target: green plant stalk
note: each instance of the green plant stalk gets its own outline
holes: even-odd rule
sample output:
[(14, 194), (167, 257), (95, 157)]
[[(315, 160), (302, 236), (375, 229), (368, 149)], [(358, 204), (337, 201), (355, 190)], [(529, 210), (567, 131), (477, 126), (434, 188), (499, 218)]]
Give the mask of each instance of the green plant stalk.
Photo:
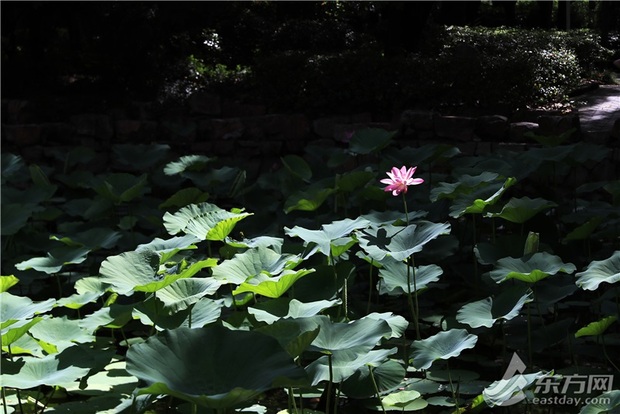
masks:
[(327, 385), (326, 407), (326, 414), (330, 414), (331, 410), (331, 397), (333, 382), (333, 372), (332, 359), (332, 355), (330, 352), (328, 355), (329, 381)]
[(382, 412), (385, 414), (386, 412), (384, 405), (381, 398), (373, 371), (373, 367), (369, 364), (369, 371), (377, 399), (378, 399), (382, 409)]
[[(20, 390), (17, 388), (15, 389), (19, 407), (20, 409), (20, 413), (24, 414), (24, 410), (22, 405), (21, 400)], [(8, 353), (8, 357), (11, 362), (13, 362), (13, 357), (12, 353), (11, 346), (10, 344), (7, 345)], [(5, 411), (6, 409), (6, 404), (5, 406)], [(4, 386), (3, 389), (4, 391)]]
[(532, 347), (531, 334), (531, 316), (530, 307), (528, 303), (527, 310), (527, 332), (528, 340), (527, 338), (528, 350), (529, 366), (532, 367), (533, 365)]
[[(289, 410), (292, 409), (294, 413), (297, 413), (298, 412), (292, 387), (290, 386), (288, 387), (289, 395)], [(291, 404), (292, 402), (292, 406)]]
[[(411, 287), (411, 270), (408, 260), (407, 263), (407, 300), (410, 310), (412, 318), (414, 323), (414, 327), (416, 332), (416, 339), (420, 339), (419, 327), (418, 323), (418, 319), (414, 303), (413, 303)], [(414, 284), (415, 282), (415, 276), (414, 278)], [(414, 289), (415, 291), (415, 286)], [(417, 301), (417, 296), (416, 299)]]
[(456, 412), (459, 412), (459, 406), (457, 396), (451, 376), (451, 373), (448, 360), (446, 360), (446, 366), (448, 373), (449, 385), (450, 383), (452, 397), (454, 401), (456, 408)]
[(41, 410), (41, 413), (44, 413), (45, 409), (46, 408), (53, 397), (55, 393), (58, 389), (59, 388), (58, 386), (54, 386), (50, 395), (47, 399)]

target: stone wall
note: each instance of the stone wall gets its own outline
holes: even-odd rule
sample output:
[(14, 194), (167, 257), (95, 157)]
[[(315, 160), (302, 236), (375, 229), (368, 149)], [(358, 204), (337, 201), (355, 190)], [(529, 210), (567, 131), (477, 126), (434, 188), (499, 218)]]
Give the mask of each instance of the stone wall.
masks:
[(473, 117), (443, 115), (435, 111), (408, 110), (387, 119), (368, 113), (314, 117), (299, 113), (269, 113), (264, 106), (242, 103), (207, 93), (195, 93), (183, 107), (167, 107), (148, 102), (132, 102), (122, 106), (106, 107), (105, 103), (82, 105), (78, 102), (52, 101), (43, 104), (24, 100), (2, 100), (2, 151), (18, 153), (28, 160), (35, 161), (45, 156), (46, 149), (84, 145), (109, 153), (111, 146), (118, 143), (151, 143), (168, 144), (178, 154), (204, 154), (223, 158), (248, 159), (276, 159), (283, 155), (293, 153), (301, 154), (308, 143), (317, 142), (327, 145), (343, 145), (355, 130), (369, 127), (400, 131), (397, 138), (405, 145), (415, 146), (430, 142), (441, 142), (457, 146), (465, 153), (490, 152), (499, 145), (522, 145), (533, 142), (525, 134), (529, 132), (544, 135), (556, 135), (574, 128), (574, 139), (579, 137), (579, 117), (575, 114), (561, 115), (542, 112), (523, 113), (511, 118), (492, 114)]

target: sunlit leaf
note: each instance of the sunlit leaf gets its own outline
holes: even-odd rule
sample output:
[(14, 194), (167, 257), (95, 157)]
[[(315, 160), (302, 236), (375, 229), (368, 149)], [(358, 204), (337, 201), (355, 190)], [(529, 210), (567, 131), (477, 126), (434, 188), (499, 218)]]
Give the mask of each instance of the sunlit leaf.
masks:
[(323, 300), (305, 303), (295, 299), (283, 298), (279, 299), (260, 303), (252, 307), (248, 307), (248, 312), (254, 316), (259, 321), (271, 324), (283, 318), (308, 318), (316, 315), (325, 309), (341, 304), (340, 299), (329, 300)]
[(368, 369), (368, 366), (377, 366), (386, 360), (389, 355), (395, 354), (398, 348), (382, 349), (368, 351), (364, 353), (357, 350), (342, 349), (333, 351), (328, 355), (322, 356), (308, 365), (306, 369), (312, 381), (312, 384), (315, 385), (322, 381), (327, 381), (331, 379), (337, 384), (349, 378), (359, 370)]
[(197, 302), (203, 297), (207, 295), (213, 295), (221, 285), (219, 281), (213, 278), (187, 278), (180, 279), (156, 292), (156, 296), (163, 302), (167, 311), (173, 312), (177, 312), (184, 309)]
[(0, 295), (0, 326), (3, 328), (7, 326), (7, 322), (14, 321), (23, 320), (31, 318), (36, 314), (47, 312), (53, 307), (56, 302), (54, 299), (49, 299), (45, 301), (38, 302), (34, 302), (30, 299), (26, 297), (15, 296), (8, 292), (2, 292)]
[(231, 259), (222, 262), (213, 269), (213, 277), (223, 283), (232, 283), (238, 285), (264, 272), (273, 275), (280, 274), (292, 262), (297, 262), (297, 256), (289, 254), (280, 254), (268, 248), (259, 247), (259, 248), (248, 250), (242, 253), (238, 253)]
[(384, 267), (378, 271), (381, 278), (379, 286), (379, 294), (399, 295), (408, 293), (409, 291), (412, 293), (419, 292), (427, 288), (429, 283), (437, 282), (444, 271), (437, 265), (425, 265), (413, 268), (401, 261), (393, 260), (386, 258), (381, 263)]
[(16, 264), (15, 267), (19, 270), (25, 270), (32, 269), (49, 274), (54, 274), (59, 272), (65, 265), (74, 264), (79, 264), (85, 261), (90, 250), (87, 248), (79, 247), (61, 246), (63, 247), (56, 248), (47, 253), (47, 257), (36, 257)]
[(296, 281), (305, 276), (316, 271), (313, 269), (301, 269), (296, 271), (292, 270), (284, 270), (280, 275), (271, 277), (262, 273), (242, 283), (233, 291), (233, 296), (241, 293), (250, 292), (267, 297), (273, 298), (277, 298), (283, 295), (287, 290), (291, 288)]
[(382, 261), (384, 257), (389, 256), (398, 261), (403, 261), (411, 255), (422, 250), (423, 246), (430, 241), (444, 234), (449, 234), (450, 230), (450, 224), (446, 223), (434, 223), (426, 221), (421, 221), (416, 224), (412, 224), (406, 227), (399, 227), (390, 225), (381, 227), (372, 227), (357, 232), (358, 237), (361, 247), (375, 260)]
[(249, 213), (226, 211), (212, 204), (206, 203), (200, 204), (194, 204), (184, 207), (174, 214), (166, 213), (163, 218), (164, 224), (169, 234), (174, 235), (181, 232), (193, 235), (197, 237), (201, 240), (224, 240), (232, 230), (237, 222), (253, 214)]
[(605, 331), (611, 324), (617, 320), (617, 316), (609, 316), (597, 321), (589, 323), (588, 325), (578, 330), (575, 334), (575, 338), (586, 336), (595, 336), (602, 335)]
[(331, 188), (323, 188), (317, 187), (297, 192), (288, 197), (284, 205), (284, 210), (287, 214), (293, 211), (315, 211), (322, 205), (329, 196), (335, 192), (335, 189)]
[(8, 291), (12, 286), (16, 285), (19, 281), (20, 280), (13, 275), (9, 275), (7, 276), (0, 276), (0, 293)]
[(6, 373), (9, 364), (3, 360), (3, 372), (0, 376), (0, 381), (4, 387), (10, 387), (20, 389), (27, 389), (37, 387), (41, 385), (56, 386), (62, 386), (72, 382), (88, 373), (90, 369), (73, 366), (61, 368), (59, 360), (56, 355), (49, 355), (43, 358), (22, 357), (16, 361), (22, 366), (14, 373)]
[(350, 219), (346, 219), (332, 222), (322, 226), (321, 230), (312, 230), (297, 226), (290, 229), (285, 227), (285, 234), (291, 237), (298, 237), (304, 240), (304, 245), (311, 243), (315, 243), (323, 254), (329, 255), (332, 247), (332, 243), (347, 236), (356, 230), (364, 228), (369, 225), (369, 221), (361, 217), (359, 217), (354, 220)]
[(503, 292), (496, 298), (490, 297), (477, 301), (466, 304), (459, 309), (456, 318), (458, 322), (466, 324), (473, 328), (484, 327), (490, 328), (499, 319), (510, 320), (517, 316), (525, 303), (533, 301), (532, 292), (528, 291), (523, 294), (522, 289), (518, 288)]
[(585, 290), (596, 290), (603, 281), (611, 284), (620, 281), (620, 251), (616, 251), (608, 258), (601, 261), (592, 261), (588, 266), (585, 271), (576, 274), (577, 278), (576, 285)]
[(525, 222), (540, 212), (557, 206), (556, 203), (540, 198), (531, 199), (528, 197), (524, 197), (520, 198), (511, 198), (503, 207), (499, 213), (487, 213), (485, 217), (499, 217), (511, 222), (520, 224)]
[(167, 175), (171, 175), (180, 174), (186, 171), (199, 171), (203, 169), (210, 162), (215, 159), (202, 155), (188, 155), (180, 157), (178, 161), (171, 162), (166, 165), (163, 172)]
[(437, 359), (447, 359), (458, 356), (464, 350), (472, 348), (476, 345), (478, 338), (476, 335), (470, 334), (464, 329), (452, 329), (448, 331), (442, 331), (426, 339), (414, 341), (411, 346), (413, 350), (411, 357), (411, 364), (418, 369), (428, 369)]
[(560, 257), (545, 252), (541, 252), (520, 258), (505, 257), (497, 261), (496, 268), (490, 272), (490, 276), (497, 284), (513, 278), (529, 283), (534, 283), (559, 272), (568, 273), (573, 273), (576, 269), (572, 263), (564, 263)]

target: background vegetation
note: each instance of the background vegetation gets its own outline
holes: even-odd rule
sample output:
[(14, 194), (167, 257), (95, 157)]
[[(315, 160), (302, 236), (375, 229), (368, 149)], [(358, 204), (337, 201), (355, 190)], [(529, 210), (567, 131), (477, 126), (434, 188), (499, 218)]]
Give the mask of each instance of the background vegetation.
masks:
[(561, 98), (582, 79), (597, 76), (601, 81), (618, 55), (619, 4), (605, 1), (548, 1), (324, 2), (256, 2), (127, 3), (123, 2), (9, 2), (2, 5), (2, 84), (4, 97), (19, 98), (52, 95), (97, 95), (109, 100), (182, 98), (197, 88), (206, 88), (264, 104), (276, 111), (344, 112), (370, 108), (388, 111), (414, 105), (445, 105), (514, 106), (537, 105)]

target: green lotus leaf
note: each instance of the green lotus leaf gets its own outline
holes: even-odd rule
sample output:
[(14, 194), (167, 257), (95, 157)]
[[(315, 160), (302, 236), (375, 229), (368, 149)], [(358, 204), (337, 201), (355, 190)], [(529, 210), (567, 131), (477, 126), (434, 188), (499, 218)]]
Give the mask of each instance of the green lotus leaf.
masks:
[(186, 327), (194, 329), (199, 328), (217, 321), (221, 315), (221, 310), (224, 303), (224, 299), (215, 300), (204, 298), (201, 299), (191, 306), (181, 311), (171, 313), (169, 308), (165, 308), (163, 303), (158, 299), (154, 298), (150, 298), (134, 306), (133, 313), (133, 317), (139, 319), (144, 325), (153, 326), (160, 331), (167, 329), (175, 329), (179, 327)]
[(605, 331), (613, 322), (617, 320), (617, 316), (609, 316), (597, 321), (589, 323), (588, 325), (578, 330), (575, 334), (575, 338), (586, 336), (595, 336), (602, 335)]
[(587, 267), (585, 271), (576, 274), (577, 278), (576, 285), (585, 290), (596, 290), (603, 281), (611, 284), (620, 281), (620, 251), (616, 251), (608, 258), (601, 261), (592, 261)]
[(55, 236), (51, 236), (50, 239), (59, 241), (71, 247), (83, 247), (92, 250), (98, 249), (100, 248), (109, 249), (116, 245), (118, 241), (122, 236), (122, 233), (105, 228), (92, 228), (74, 235), (62, 237)]
[(271, 324), (255, 329), (260, 332), (275, 338), (286, 351), (294, 358), (302, 354), (310, 345), (319, 333), (319, 320), (323, 319), (329, 322), (329, 318), (325, 316), (315, 316), (311, 317), (289, 318), (279, 319)]
[(112, 304), (112, 305), (104, 307), (86, 316), (79, 320), (79, 326), (89, 332), (94, 332), (101, 327), (105, 327), (114, 329), (121, 328), (127, 324), (132, 318), (133, 305), (126, 305)]
[(331, 352), (343, 350), (357, 350), (361, 353), (369, 352), (383, 337), (390, 337), (392, 333), (392, 329), (386, 321), (382, 319), (376, 319), (364, 317), (348, 323), (333, 323), (328, 320), (322, 319), (318, 319), (318, 324), (320, 328), (320, 332), (316, 339), (312, 342), (312, 348), (319, 351), (327, 351)]
[[(1, 335), (2, 343), (2, 349), (8, 352), (8, 345), (11, 345), (18, 340), (29, 331), (31, 327), (43, 320), (43, 317), (35, 317), (31, 319), (19, 320), (15, 322), (10, 324), (5, 328), (0, 331)], [(14, 349), (12, 353), (16, 353)]]
[(418, 369), (429, 369), (433, 362), (439, 359), (447, 359), (458, 356), (463, 350), (473, 348), (476, 344), (478, 338), (476, 335), (470, 334), (465, 329), (452, 329), (448, 331), (442, 331), (426, 339), (422, 340), (414, 341), (411, 346), (413, 350), (411, 361), (413, 366)]
[(258, 247), (258, 248), (245, 251), (246, 252), (236, 254), (233, 258), (225, 261), (216, 266), (213, 270), (213, 277), (223, 283), (232, 283), (238, 285), (243, 283), (247, 280), (257, 276), (262, 273), (266, 273), (272, 275), (277, 275), (298, 261), (298, 257), (290, 254), (280, 254), (268, 248)]
[(326, 188), (315, 186), (302, 191), (297, 192), (288, 197), (284, 204), (284, 210), (287, 214), (293, 211), (315, 211), (322, 205), (329, 196), (335, 192), (335, 189), (331, 188)]
[(295, 299), (285, 298), (278, 298), (278, 299), (260, 303), (252, 307), (248, 307), (248, 313), (252, 314), (258, 321), (271, 324), (283, 318), (308, 318), (316, 315), (326, 309), (341, 304), (341, 300), (337, 299), (331, 300), (323, 300), (305, 303), (299, 301)]
[(166, 157), (170, 149), (170, 146), (166, 144), (114, 144), (112, 148), (114, 155), (114, 160), (118, 162), (122, 165), (138, 171), (144, 171), (154, 167), (155, 166)]
[(152, 283), (165, 279), (158, 274), (159, 266), (159, 257), (155, 252), (148, 250), (137, 252), (127, 252), (114, 256), (110, 256), (100, 265), (101, 282), (108, 284), (118, 293), (124, 295), (130, 295), (137, 286), (146, 286)]
[(45, 301), (38, 302), (34, 302), (30, 299), (26, 297), (15, 296), (8, 292), (2, 292), (0, 295), (0, 327), (4, 328), (15, 321), (30, 319), (35, 315), (49, 311), (55, 304), (56, 300), (51, 298)]
[(496, 213), (487, 213), (485, 217), (499, 217), (511, 222), (520, 224), (525, 222), (540, 212), (557, 206), (556, 203), (540, 198), (531, 199), (528, 197), (523, 197), (521, 198), (512, 198), (505, 204), (500, 212)]
[(173, 175), (180, 174), (186, 171), (198, 171), (203, 170), (206, 165), (215, 159), (202, 155), (188, 155), (180, 157), (177, 161), (168, 163), (164, 168), (164, 173), (167, 175)]
[(183, 235), (185, 236), (175, 237), (165, 240), (158, 238), (153, 239), (151, 242), (145, 244), (141, 244), (134, 250), (137, 252), (148, 250), (154, 251), (160, 255), (160, 263), (165, 263), (177, 254), (179, 251), (197, 249), (196, 243), (200, 242), (200, 239), (192, 235)]
[(80, 279), (76, 281), (74, 287), (79, 295), (84, 295), (88, 293), (99, 293), (103, 295), (111, 285), (102, 281), (100, 277), (93, 276), (91, 277), (85, 277)]
[(374, 386), (375, 382), (380, 393), (390, 390), (393, 390), (401, 386), (406, 375), (406, 371), (403, 365), (392, 359), (387, 359), (378, 365), (374, 364), (372, 372), (374, 378), (374, 384), (369, 369), (363, 367), (357, 371), (341, 384), (341, 389), (344, 394), (351, 398), (367, 398), (377, 395)]
[(460, 195), (471, 193), (476, 188), (481, 185), (487, 185), (495, 180), (499, 177), (499, 174), (486, 171), (476, 176), (466, 175), (461, 175), (455, 183), (441, 182), (435, 185), (430, 194), (430, 199), (433, 203), (443, 198), (454, 199)]
[(494, 182), (477, 188), (472, 191), (457, 196), (450, 208), (450, 216), (457, 219), (465, 214), (481, 214), (485, 212), (489, 206), (494, 206), (508, 188), (516, 184), (516, 178), (511, 177), (502, 182)]
[(209, 203), (201, 203), (187, 206), (172, 214), (166, 212), (163, 217), (164, 225), (169, 234), (174, 235), (181, 232), (193, 235), (197, 237), (201, 240), (210, 240), (223, 241), (232, 230), (236, 223), (253, 214), (249, 213), (227, 211)]
[(29, 332), (35, 338), (48, 344), (50, 344), (59, 351), (61, 351), (78, 343), (87, 343), (94, 342), (95, 338), (92, 333), (82, 328), (79, 320), (70, 320), (65, 317), (46, 318), (32, 327)]
[(399, 408), (403, 408), (413, 401), (421, 397), (420, 393), (414, 390), (406, 390), (393, 393), (389, 394), (381, 399), (384, 405), (391, 406)]
[[(295, 365), (291, 358), (275, 339), (260, 333), (249, 331), (233, 331), (216, 325), (200, 329), (181, 328), (164, 332), (148, 339), (145, 343), (134, 345), (127, 351), (127, 371), (146, 383), (147, 387), (139, 390), (139, 394), (166, 394), (207, 407), (218, 409), (228, 409), (238, 406), (272, 388), (290, 385), (299, 385), (305, 381), (305, 374), (302, 369)], [(253, 352), (247, 352), (247, 347), (250, 343)]]
[[(9, 204), (3, 201), (1, 208), (1, 236), (9, 236), (15, 234), (24, 227), (34, 212), (40, 209), (40, 207), (33, 203), (26, 204), (18, 203), (11, 203)], [(3, 191), (3, 199), (4, 197), (4, 189)]]
[[(380, 294), (399, 295), (408, 293), (410, 288), (411, 293), (419, 292), (427, 288), (429, 283), (436, 282), (443, 273), (443, 270), (438, 265), (424, 265), (410, 269), (409, 282), (407, 277), (408, 267), (404, 262), (391, 259), (388, 257), (382, 261), (383, 268), (379, 270), (379, 274), (381, 281), (378, 286)], [(414, 282), (414, 273), (415, 275), (415, 285)]]
[(490, 276), (496, 283), (500, 283), (510, 279), (517, 279), (529, 283), (535, 283), (549, 276), (557, 274), (559, 272), (571, 274), (577, 269), (572, 263), (564, 263), (560, 257), (544, 252), (540, 252), (520, 258), (506, 257), (497, 261), (495, 269), (490, 272)]
[(54, 274), (59, 272), (63, 266), (71, 264), (79, 264), (85, 261), (90, 250), (87, 248), (78, 248), (66, 246), (61, 246), (63, 247), (56, 248), (48, 252), (46, 257), (36, 257), (19, 263), (14, 266), (19, 270), (25, 270), (32, 269), (49, 274)]
[(304, 159), (299, 156), (295, 155), (287, 155), (281, 158), (283, 164), (290, 173), (298, 177), (304, 181), (308, 182), (312, 177), (312, 172), (310, 167)]
[(484, 327), (490, 328), (499, 319), (510, 320), (517, 316), (525, 303), (533, 301), (532, 291), (523, 292), (522, 288), (516, 288), (505, 291), (495, 298), (490, 297), (474, 302), (466, 304), (459, 309), (456, 318), (458, 322), (466, 324), (473, 328)]
[(504, 405), (508, 406), (519, 402), (525, 398), (524, 390), (539, 379), (548, 375), (540, 371), (539, 372), (528, 374), (520, 374), (494, 382), (484, 389), (482, 394), (485, 402), (490, 407), (500, 406)]
[(385, 312), (381, 313), (373, 312), (363, 317), (365, 318), (377, 320), (382, 320), (388, 323), (392, 331), (390, 336), (385, 337), (388, 338), (398, 338), (402, 336), (405, 332), (409, 324), (409, 322), (403, 317), (399, 315), (396, 315), (390, 312)]
[(349, 151), (354, 154), (362, 155), (376, 153), (389, 145), (396, 132), (377, 128), (367, 128), (355, 131), (349, 143)]
[(203, 191), (195, 187), (181, 189), (171, 196), (158, 206), (159, 209), (164, 209), (172, 207), (180, 208), (192, 204), (197, 204), (206, 202), (210, 197), (209, 193)]
[(96, 300), (104, 294), (104, 292), (89, 292), (82, 294), (75, 294), (68, 297), (62, 298), (57, 300), (57, 306), (62, 306), (71, 309), (78, 309), (89, 303), (95, 302)]
[(348, 192), (352, 192), (358, 189), (362, 188), (368, 183), (375, 178), (375, 174), (371, 172), (367, 171), (350, 171), (336, 177), (336, 187), (339, 191)]
[(281, 254), (281, 248), (283, 244), (284, 240), (282, 238), (269, 236), (261, 236), (250, 239), (236, 240), (229, 237), (225, 238), (225, 242), (229, 245), (236, 248), (247, 248), (251, 249), (256, 248), (270, 248), (276, 252)]
[(13, 355), (29, 355), (41, 358), (45, 356), (44, 350), (38, 342), (30, 336), (25, 334), (30, 327), (25, 325), (38, 323), (38, 321), (42, 318), (36, 317), (29, 321), (19, 321), (25, 323), (24, 327), (13, 329), (10, 328), (2, 332), (2, 351), (8, 353), (9, 351), (9, 344), (11, 348), (10, 351)]
[(604, 217), (600, 216), (594, 216), (582, 224), (578, 226), (568, 233), (562, 240), (563, 243), (576, 240), (584, 240), (589, 238), (592, 234), (600, 225), (604, 221)]
[(84, 376), (89, 372), (89, 368), (84, 368), (73, 366), (69, 366), (61, 368), (61, 362), (58, 358), (58, 355), (49, 355), (43, 358), (23, 357), (18, 359), (16, 364), (9, 363), (8, 361), (3, 361), (3, 374), (0, 374), (0, 381), (4, 387), (8, 387), (20, 389), (25, 389), (34, 388), (42, 385), (55, 386), (62, 386), (70, 383)]
[(339, 383), (349, 378), (359, 370), (368, 369), (369, 366), (377, 366), (386, 360), (388, 356), (396, 353), (397, 347), (390, 349), (381, 349), (364, 352), (360, 352), (356, 349), (342, 349), (330, 352), (330, 355), (324, 355), (319, 358), (308, 365), (306, 369), (312, 381), (312, 385), (316, 385), (322, 381), (329, 381), (330, 379), (335, 383)]
[(221, 285), (219, 281), (213, 278), (187, 278), (180, 279), (161, 289), (156, 292), (156, 297), (164, 303), (164, 307), (167, 312), (177, 312), (186, 309), (193, 304), (197, 302), (203, 297), (207, 295), (213, 295)]
[(446, 223), (436, 223), (425, 221), (421, 221), (416, 224), (412, 224), (406, 227), (389, 226), (375, 227), (371, 227), (367, 229), (358, 231), (357, 235), (361, 247), (375, 260), (382, 261), (387, 255), (398, 261), (402, 261), (406, 259), (411, 255), (422, 250), (423, 246), (430, 241), (440, 236), (450, 232), (450, 224)]
[(93, 188), (99, 195), (117, 204), (130, 201), (146, 193), (148, 189), (147, 182), (148, 174), (143, 174), (139, 177), (126, 173), (116, 173), (105, 176), (99, 176), (95, 181)]
[(16, 285), (19, 281), (19, 279), (13, 275), (9, 275), (7, 276), (0, 276), (0, 293), (8, 291), (12, 286)]
[(79, 381), (66, 387), (66, 391), (72, 394), (86, 395), (91, 396), (103, 395), (110, 392), (117, 394), (121, 392), (130, 395), (138, 384), (137, 378), (127, 374), (125, 361), (112, 360), (102, 370), (98, 370), (95, 374), (88, 376), (86, 388), (81, 389)]
[[(285, 227), (285, 234), (291, 237), (300, 237), (304, 242), (304, 246), (314, 242), (323, 254), (329, 255), (332, 249), (332, 244), (344, 238), (354, 231), (360, 229), (367, 227), (369, 223), (366, 219), (359, 217), (354, 220), (350, 219), (346, 219), (332, 222), (322, 226), (322, 230), (311, 230), (296, 226), (291, 229)], [(352, 239), (348, 238), (347, 242)]]
[(582, 407), (578, 414), (602, 414), (606, 413), (611, 414), (615, 412), (620, 406), (620, 390), (613, 390), (603, 393), (596, 397), (592, 398), (592, 402), (589, 403)]
[(292, 270), (285, 270), (278, 276), (271, 277), (263, 273), (242, 283), (233, 291), (233, 295), (248, 292), (252, 292), (256, 294), (272, 298), (277, 298), (283, 295), (287, 290), (291, 288), (294, 283), (301, 278), (315, 271), (314, 269), (301, 269), (296, 271)]

